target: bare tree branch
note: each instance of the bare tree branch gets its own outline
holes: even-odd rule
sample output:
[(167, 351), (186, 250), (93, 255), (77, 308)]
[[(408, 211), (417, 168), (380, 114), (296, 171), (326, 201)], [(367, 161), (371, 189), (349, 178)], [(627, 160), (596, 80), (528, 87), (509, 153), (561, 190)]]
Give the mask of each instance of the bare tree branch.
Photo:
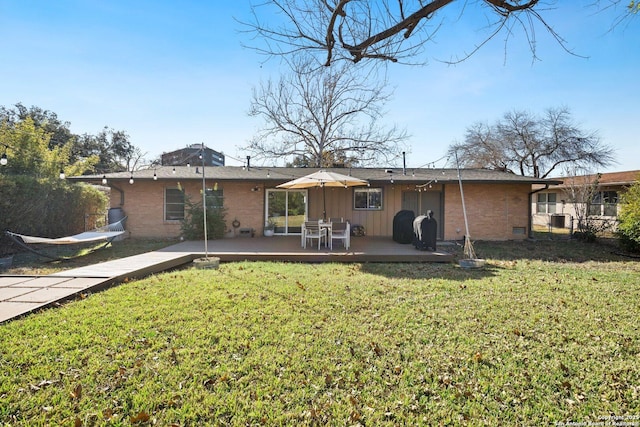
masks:
[[(268, 55), (286, 55), (303, 52), (324, 54), (321, 63), (328, 66), (336, 61), (345, 59), (357, 63), (367, 58), (395, 62), (404, 61), (421, 62), (419, 55), (441, 26), (442, 22), (433, 20), (437, 14), (444, 17), (451, 5), (458, 4), (464, 5), (464, 14), (493, 17), (485, 37), (477, 43), (469, 54), (464, 55), (463, 60), (474, 53), (498, 34), (506, 32), (508, 37), (519, 27), (524, 32), (530, 48), (535, 57), (535, 29), (539, 24), (567, 51), (566, 43), (545, 20), (542, 13), (547, 6), (538, 0), (478, 0), (471, 2), (467, 0), (380, 0), (375, 2), (356, 0), (265, 0), (254, 8), (254, 21), (243, 23), (259, 40), (253, 48)], [(268, 24), (260, 20), (260, 16), (275, 16), (279, 18)], [(617, 3), (622, 0), (610, 0)]]

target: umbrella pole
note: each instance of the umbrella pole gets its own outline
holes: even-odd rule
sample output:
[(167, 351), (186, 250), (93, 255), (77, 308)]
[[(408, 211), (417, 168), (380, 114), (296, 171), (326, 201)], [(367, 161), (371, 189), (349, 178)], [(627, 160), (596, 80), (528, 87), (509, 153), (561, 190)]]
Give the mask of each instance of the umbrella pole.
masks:
[(323, 196), (323, 221), (326, 221), (326, 188), (323, 182), (321, 185), (322, 186)]

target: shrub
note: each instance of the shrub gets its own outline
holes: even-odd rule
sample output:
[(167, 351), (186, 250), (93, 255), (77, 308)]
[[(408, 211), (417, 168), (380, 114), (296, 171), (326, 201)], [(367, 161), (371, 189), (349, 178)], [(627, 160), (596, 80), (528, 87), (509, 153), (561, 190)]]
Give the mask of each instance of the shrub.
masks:
[[(194, 202), (187, 196), (185, 196), (185, 217), (181, 225), (182, 234), (185, 239), (192, 240), (204, 239), (204, 212), (202, 202)], [(218, 239), (223, 237), (226, 229), (225, 214), (225, 209), (220, 207), (211, 207), (207, 206), (207, 239)]]
[(634, 252), (640, 252), (640, 182), (635, 182), (622, 196), (619, 218), (619, 223), (617, 233), (621, 246), (625, 249)]

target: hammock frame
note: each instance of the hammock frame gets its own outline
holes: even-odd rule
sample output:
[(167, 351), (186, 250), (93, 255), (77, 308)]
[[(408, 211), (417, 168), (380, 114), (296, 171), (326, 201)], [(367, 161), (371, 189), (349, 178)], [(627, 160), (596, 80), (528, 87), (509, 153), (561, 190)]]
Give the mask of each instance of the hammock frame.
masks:
[(89, 254), (106, 247), (114, 241), (118, 237), (125, 233), (124, 224), (127, 216), (118, 221), (96, 229), (91, 231), (80, 233), (75, 235), (56, 238), (47, 238), (34, 236), (24, 235), (6, 230), (5, 233), (12, 241), (22, 248), (41, 257), (49, 259), (49, 262), (54, 261), (63, 261), (73, 259), (79, 257), (80, 255), (69, 257), (63, 257), (50, 255), (40, 250), (35, 249), (29, 245), (33, 244), (56, 245), (78, 245), (90, 243), (104, 242), (105, 243), (95, 248), (83, 255)]

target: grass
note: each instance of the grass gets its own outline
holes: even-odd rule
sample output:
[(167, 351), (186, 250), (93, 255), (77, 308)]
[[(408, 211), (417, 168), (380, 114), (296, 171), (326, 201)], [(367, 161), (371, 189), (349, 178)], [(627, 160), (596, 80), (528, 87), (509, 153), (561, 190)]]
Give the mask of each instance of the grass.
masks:
[(228, 263), (215, 270), (188, 269), (150, 276), (0, 326), (0, 421), (8, 425), (384, 425), (547, 425), (561, 422), (594, 423), (611, 416), (624, 417), (626, 421), (640, 423), (640, 338), (637, 321), (640, 316), (640, 267), (636, 261), (613, 254), (612, 247), (563, 242), (476, 243), (476, 252), (489, 261), (486, 269), (468, 272), (452, 264), (346, 264)]

